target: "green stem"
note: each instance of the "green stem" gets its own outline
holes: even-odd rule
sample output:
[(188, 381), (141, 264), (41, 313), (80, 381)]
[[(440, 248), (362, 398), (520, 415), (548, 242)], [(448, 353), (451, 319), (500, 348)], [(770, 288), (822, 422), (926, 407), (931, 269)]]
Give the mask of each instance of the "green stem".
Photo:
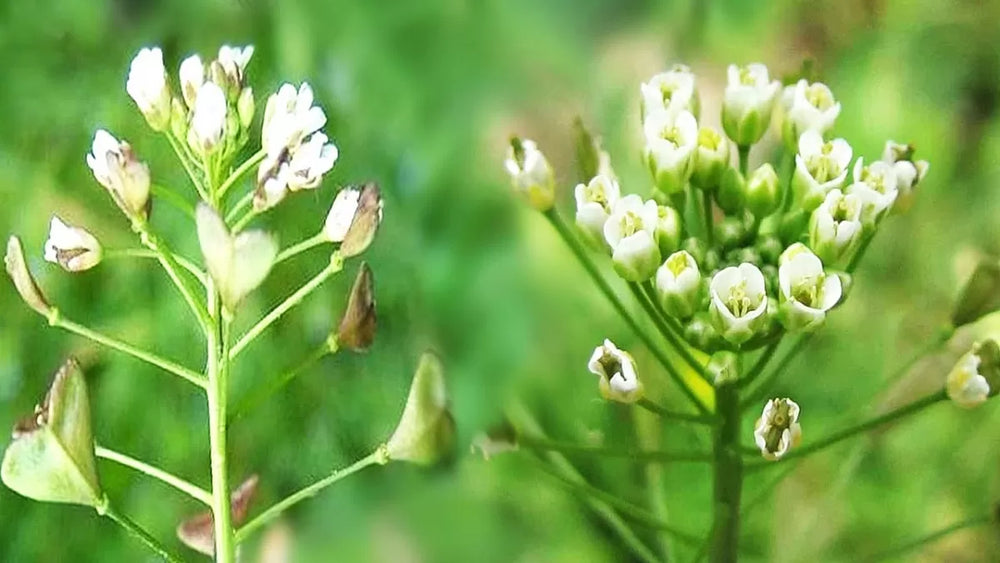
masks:
[(225, 215), (225, 222), (228, 224), (232, 224), (235, 219), (238, 216), (252, 204), (254, 196), (254, 192), (250, 191), (238, 200), (237, 204)]
[(187, 283), (181, 276), (179, 272), (180, 267), (174, 254), (156, 235), (149, 230), (148, 224), (142, 221), (137, 221), (135, 227), (141, 238), (143, 245), (155, 253), (159, 262), (182, 295), (189, 308), (196, 317), (203, 331), (208, 332), (211, 326), (211, 319), (203, 302), (197, 298)]
[(748, 172), (750, 146), (738, 146), (739, 166), (740, 171), (745, 180)]
[(714, 216), (712, 195), (711, 192), (707, 190), (703, 190), (703, 206), (705, 233), (706, 241), (709, 248), (714, 246), (713, 236), (714, 238)]
[(544, 214), (560, 235), (603, 294), (608, 300), (619, 315), (640, 339), (686, 396), (701, 413), (708, 414), (708, 410), (697, 397), (670, 361), (656, 345), (630, 314), (598, 271), (592, 261), (587, 257), (586, 252), (563, 221), (554, 208)]
[(275, 519), (286, 510), (300, 502), (316, 495), (324, 489), (345, 478), (363, 469), (373, 465), (385, 465), (389, 460), (384, 446), (380, 446), (377, 450), (345, 468), (334, 471), (326, 477), (294, 493), (266, 510), (238, 530), (236, 534), (236, 544), (241, 543), (255, 531)]
[(212, 494), (187, 481), (158, 468), (121, 453), (100, 446), (95, 444), (95, 453), (97, 457), (112, 461), (135, 470), (160, 481), (174, 488), (207, 505), (212, 506)]
[(213, 284), (209, 284), (208, 298), (213, 314), (214, 330), (210, 331), (207, 339), (208, 361), (208, 384), (207, 394), (209, 421), (210, 457), (212, 484), (212, 509), (213, 515), (216, 562), (221, 563), (235, 563), (235, 546), (232, 523), (231, 504), (227, 463), (227, 430), (226, 426), (228, 353), (226, 323), (222, 317), (221, 299)]
[(62, 317), (57, 309), (53, 309), (49, 319), (49, 324), (54, 327), (61, 328), (110, 348), (126, 354), (178, 376), (195, 385), (204, 388), (206, 384), (205, 379), (202, 375), (181, 365), (109, 336), (103, 334), (69, 320)]
[(946, 391), (942, 390), (907, 404), (882, 415), (832, 434), (809, 445), (792, 450), (779, 460), (775, 462), (759, 461), (747, 464), (748, 470), (755, 470), (774, 465), (811, 454), (842, 441), (911, 414), (917, 413), (930, 406), (947, 399)]
[(258, 215), (257, 210), (251, 209), (239, 219), (235, 221), (231, 228), (232, 232), (235, 233), (241, 232), (244, 228), (248, 226), (253, 219)]
[(239, 403), (230, 416), (230, 421), (236, 420), (256, 408), (295, 378), (321, 359), (336, 352), (336, 348), (332, 349), (330, 344), (325, 343), (314, 351), (295, 367), (287, 371), (273, 381), (270, 385), (263, 387), (257, 392), (247, 397)]
[[(127, 257), (147, 258), (158, 259), (160, 255), (153, 250), (146, 248), (132, 248), (128, 249), (109, 249), (104, 252), (104, 259)], [(202, 269), (189, 260), (179, 255), (175, 255), (174, 257), (179, 265), (195, 277), (204, 286), (206, 282), (206, 274)]]
[(755, 508), (768, 498), (775, 488), (798, 467), (798, 463), (788, 464), (788, 467), (776, 475), (758, 490), (755, 496), (750, 500), (742, 504), (740, 511), (741, 516), (747, 516)]
[(717, 421), (716, 417), (708, 415), (701, 415), (671, 411), (645, 398), (638, 400), (636, 405), (665, 419), (669, 419), (709, 425), (714, 425)]
[(168, 188), (154, 183), (151, 187), (151, 191), (154, 196), (162, 199), (186, 215), (191, 219), (195, 219), (195, 210), (193, 206), (179, 194)]
[(912, 551), (917, 548), (930, 544), (944, 537), (961, 530), (996, 523), (995, 517), (989, 515), (985, 515), (956, 523), (913, 540), (894, 548), (877, 554), (864, 559), (865, 562), (871, 563), (895, 558)]
[(233, 360), (263, 332), (272, 324), (282, 317), (285, 313), (297, 305), (306, 297), (331, 277), (342, 269), (344, 263), (336, 252), (325, 268), (261, 319), (242, 336), (231, 349), (228, 357), (229, 361)]
[(107, 517), (119, 525), (131, 535), (138, 539), (161, 558), (171, 563), (180, 563), (181, 559), (169, 553), (166, 547), (141, 526), (123, 514), (118, 512), (108, 503), (103, 509), (102, 515)]
[(755, 388), (746, 394), (744, 398), (741, 402), (741, 409), (751, 408), (769, 393), (774, 383), (786, 372), (786, 368), (795, 357), (804, 349), (806, 345), (813, 337), (815, 333), (800, 336), (800, 337), (785, 354), (775, 367), (774, 366), (769, 374), (759, 381)]
[(249, 171), (266, 157), (266, 151), (262, 149), (240, 165), (236, 170), (232, 172), (226, 180), (221, 184), (216, 192), (217, 201), (222, 201), (229, 189)]
[(323, 233), (319, 233), (296, 244), (281, 251), (275, 259), (274, 264), (275, 266), (280, 263), (312, 248), (329, 242)]
[(563, 453), (587, 455), (610, 458), (626, 458), (632, 461), (651, 463), (711, 462), (712, 458), (711, 454), (700, 452), (681, 452), (647, 451), (610, 448), (577, 444), (550, 440), (523, 435), (518, 435), (518, 444), (539, 451), (554, 451)]
[(776, 351), (781, 341), (780, 338), (768, 346), (748, 372), (738, 383), (738, 387), (742, 389), (750, 385), (764, 370)]
[(197, 173), (192, 166), (194, 160), (188, 152), (184, 149), (183, 141), (176, 138), (171, 132), (167, 131), (165, 135), (167, 139), (197, 192), (199, 196), (202, 200), (209, 201), (210, 199), (209, 195)]
[(740, 519), (740, 507), (743, 479), (743, 462), (739, 444), (741, 420), (738, 389), (735, 381), (725, 381), (716, 386), (716, 410), (722, 420), (716, 432), (714, 441), (713, 512), (712, 538), (710, 549), (710, 560), (714, 563), (735, 563), (738, 558)]
[(847, 273), (852, 274), (856, 270), (870, 246), (875, 236), (875, 230), (865, 237), (857, 251), (855, 253), (846, 269)]
[(638, 302), (653, 322), (657, 329), (675, 351), (689, 367), (707, 380), (703, 367), (692, 355), (687, 345), (682, 339), (683, 329), (677, 325), (669, 315), (663, 310), (656, 297), (655, 289), (649, 280), (640, 285), (634, 282), (629, 282), (629, 287)]
[(879, 391), (876, 396), (880, 395), (894, 383), (905, 375), (922, 359), (934, 353), (942, 346), (947, 343), (954, 334), (955, 328), (950, 325), (941, 328), (936, 335), (889, 375), (884, 380)]

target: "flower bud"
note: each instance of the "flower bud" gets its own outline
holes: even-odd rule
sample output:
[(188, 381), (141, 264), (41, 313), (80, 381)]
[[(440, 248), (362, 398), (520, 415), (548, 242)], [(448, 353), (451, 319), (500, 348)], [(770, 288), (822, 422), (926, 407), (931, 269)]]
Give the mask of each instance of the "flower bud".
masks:
[(988, 259), (980, 262), (961, 290), (951, 315), (951, 322), (954, 327), (960, 327), (976, 321), (986, 315), (1000, 309), (1000, 263), (995, 259)]
[(723, 172), (720, 186), (715, 198), (716, 202), (723, 211), (730, 215), (735, 215), (742, 211), (746, 205), (747, 189), (746, 181), (742, 174), (735, 168), (729, 167)]
[(759, 218), (763, 218), (773, 212), (779, 203), (779, 180), (773, 167), (770, 163), (766, 163), (752, 172), (747, 184), (747, 206), (753, 215)]
[(654, 234), (654, 237), (661, 252), (661, 256), (669, 254), (677, 249), (680, 242), (681, 230), (681, 217), (678, 211), (669, 206), (658, 205), (657, 208), (658, 217)]
[(664, 113), (672, 115), (676, 115), (684, 111), (690, 111), (694, 116), (698, 114), (700, 106), (695, 83), (695, 76), (686, 65), (676, 64), (669, 71), (655, 75), (647, 82), (640, 85), (640, 104), (641, 116), (644, 121), (650, 116), (656, 113)]
[(389, 459), (406, 461), (423, 465), (431, 465), (452, 452), (455, 436), (455, 424), (447, 405), (448, 401), (443, 371), (440, 361), (434, 354), (426, 353), (422, 356), (414, 377), (400, 422), (386, 446)]
[(245, 70), (254, 52), (254, 48), (252, 45), (241, 48), (227, 45), (222, 45), (219, 50), (216, 62), (224, 75), (225, 80), (219, 84), (225, 83), (228, 91), (238, 93), (242, 90), (245, 83)]
[(604, 175), (617, 182), (617, 178), (611, 166), (609, 154), (602, 149), (600, 140), (591, 135), (579, 117), (574, 120), (574, 132), (577, 161), (581, 182), (588, 182), (597, 175)]
[(242, 231), (234, 237), (229, 231), (223, 219), (208, 204), (200, 203), (197, 209), (196, 219), (199, 242), (208, 272), (216, 284), (224, 305), (232, 313), (245, 296), (258, 287), (268, 275), (278, 252), (278, 244), (271, 235), (259, 230)]
[(725, 90), (722, 114), (723, 125), (727, 135), (731, 139), (739, 146), (748, 147), (759, 141), (769, 126), (773, 107), (781, 84), (777, 81), (770, 81), (767, 67), (762, 64), (754, 63), (743, 67), (732, 65), (728, 66), (728, 82)]
[(734, 382), (739, 378), (738, 356), (732, 352), (728, 351), (719, 351), (712, 355), (706, 367), (706, 373), (711, 379), (715, 387)]
[(852, 149), (844, 139), (835, 139), (831, 141), (823, 141), (820, 133), (814, 130), (809, 130), (802, 135), (798, 143), (798, 153), (796, 157), (796, 166), (792, 181), (792, 189), (798, 204), (806, 211), (811, 211), (820, 205), (831, 190), (843, 188), (852, 154)]
[(644, 392), (643, 385), (638, 378), (634, 360), (630, 354), (616, 347), (609, 339), (605, 339), (603, 344), (595, 349), (588, 364), (588, 368), (591, 373), (599, 376), (599, 389), (603, 399), (625, 403), (634, 403), (643, 398)]
[(198, 93), (205, 81), (205, 67), (199, 55), (192, 55), (183, 60), (179, 68), (179, 78), (182, 96), (187, 107), (193, 109), (195, 105)]
[(148, 166), (137, 159), (129, 144), (118, 140), (105, 130), (97, 130), (92, 145), (92, 152), (88, 154), (86, 160), (95, 177), (108, 191), (119, 208), (131, 219), (147, 217), (150, 191), (150, 176)]
[(709, 286), (711, 302), (710, 309), (712, 322), (721, 335), (730, 343), (738, 345), (750, 339), (762, 325), (767, 307), (767, 298), (764, 278), (757, 266), (749, 263), (743, 263), (738, 266), (728, 267), (715, 274)]
[(42, 502), (68, 503), (99, 507), (104, 504), (102, 491), (97, 477), (88, 396), (84, 377), (76, 360), (68, 359), (59, 370), (45, 398), (32, 415), (18, 422), (13, 429), (12, 440), (5, 453), (0, 471), (0, 477), (5, 485), (21, 495)]
[(881, 161), (877, 161), (865, 167), (860, 157), (856, 162), (853, 173), (854, 183), (847, 188), (847, 193), (855, 195), (862, 203), (862, 222), (868, 226), (872, 226), (891, 209), (898, 195), (897, 182), (894, 169), (891, 165)]
[(699, 129), (697, 144), (694, 157), (694, 167), (691, 179), (693, 185), (703, 190), (712, 191), (717, 189), (722, 180), (722, 176), (729, 164), (729, 144), (718, 131), (710, 127), (704, 126)]
[(1000, 392), (1000, 348), (994, 340), (988, 339), (975, 343), (969, 351), (963, 355), (948, 375), (946, 382), (946, 391), (949, 398), (963, 408), (973, 408)]
[(706, 242), (700, 238), (696, 237), (690, 237), (682, 241), (680, 248), (690, 254), (695, 260), (705, 270), (709, 270), (711, 269), (706, 263), (707, 256), (706, 255), (709, 249)]
[(890, 140), (886, 144), (883, 154), (882, 161), (892, 165), (896, 177), (899, 194), (893, 209), (903, 211), (909, 208), (912, 203), (914, 190), (923, 179), (929, 168), (929, 163), (924, 160), (914, 161), (913, 157), (915, 150), (912, 145), (902, 145)]
[(596, 175), (586, 184), (577, 184), (574, 193), (577, 208), (575, 220), (577, 225), (580, 229), (591, 242), (603, 246), (604, 242), (603, 232), (605, 224), (610, 216), (611, 210), (620, 197), (620, 188), (618, 182), (610, 176), (602, 175)]
[(863, 233), (861, 220), (862, 202), (858, 196), (853, 194), (844, 195), (838, 188), (828, 193), (823, 203), (812, 212), (809, 228), (809, 245), (823, 262), (830, 265), (843, 264), (849, 260), (859, 245)]
[(629, 281), (642, 282), (652, 277), (661, 262), (661, 253), (655, 239), (655, 234), (659, 219), (659, 210), (655, 202), (651, 200), (644, 202), (638, 195), (630, 194), (617, 201), (609, 218), (604, 226), (604, 237), (611, 249), (614, 269), (620, 276)]
[[(215, 541), (214, 534), (214, 519), (211, 511), (205, 511), (182, 521), (176, 531), (178, 539), (188, 547), (210, 557), (214, 556)], [(232, 491), (230, 498), (232, 525), (237, 526), (242, 525), (246, 519), (250, 505), (256, 495), (259, 479), (258, 475), (254, 474), (247, 478), (239, 487)]]
[(94, 236), (83, 228), (69, 226), (61, 221), (57, 216), (53, 216), (50, 223), (49, 236), (45, 244), (44, 253), (45, 260), (58, 264), (68, 271), (73, 272), (83, 271), (92, 268), (100, 262), (102, 257), (102, 247)]
[(199, 90), (193, 111), (187, 141), (192, 149), (204, 155), (212, 153), (221, 142), (226, 131), (228, 105), (223, 91), (215, 82), (205, 82)]
[(643, 153), (645, 161), (650, 171), (657, 189), (667, 196), (683, 190), (693, 170), (694, 151), (698, 142), (698, 129), (696, 120), (690, 112), (683, 111), (676, 115), (661, 111), (646, 116), (643, 126), (645, 139)]
[(796, 146), (801, 136), (808, 131), (813, 131), (821, 136), (831, 129), (841, 110), (840, 102), (836, 102), (830, 89), (824, 84), (818, 82), (810, 84), (803, 78), (797, 84), (785, 88), (782, 97), (782, 102), (785, 111), (784, 122), (782, 127), (783, 135), (786, 144), (792, 147)]
[(383, 218), (383, 202), (378, 184), (369, 181), (360, 188), (350, 187), (343, 189), (332, 206), (324, 227), (324, 233), (331, 242), (340, 242), (340, 253), (345, 259), (362, 253), (370, 246)]
[(754, 431), (755, 442), (765, 459), (773, 461), (780, 459), (793, 447), (797, 447), (801, 440), (801, 428), (798, 421), (800, 410), (798, 405), (790, 399), (784, 398), (770, 399), (764, 407), (762, 415), (755, 424)]
[(544, 212), (552, 208), (554, 204), (555, 194), (555, 185), (554, 174), (548, 162), (534, 141), (512, 137), (505, 165), (515, 191), (536, 210)]
[(157, 131), (164, 131), (169, 124), (171, 109), (171, 95), (167, 81), (167, 76), (163, 61), (161, 48), (142, 48), (132, 61), (126, 85), (126, 89), (129, 95), (133, 99), (151, 127)]
[(766, 235), (758, 238), (755, 247), (761, 258), (765, 262), (769, 264), (777, 264), (781, 254), (785, 248), (778, 237), (771, 235)]
[(778, 274), (780, 294), (780, 315), (782, 323), (788, 330), (813, 330), (822, 324), (828, 311), (838, 303), (842, 296), (841, 280), (838, 276), (826, 274), (820, 259), (802, 244), (788, 248), (781, 258)]
[(16, 236), (11, 236), (8, 241), (5, 259), (6, 271), (14, 283), (16, 289), (26, 304), (42, 316), (48, 317), (53, 310), (37, 285), (27, 265), (20, 239)]
[(340, 321), (336, 335), (336, 340), (338, 347), (346, 348), (354, 352), (364, 352), (371, 346), (375, 338), (376, 326), (376, 305), (374, 296), (373, 275), (371, 270), (367, 263), (363, 262), (359, 270), (351, 291), (346, 308)]
[(686, 319), (692, 316), (700, 304), (702, 281), (701, 275), (695, 260), (688, 252), (681, 250), (670, 255), (657, 271), (656, 278), (656, 287), (662, 304), (666, 312), (675, 318)]
[(727, 217), (721, 221), (716, 222), (714, 226), (715, 236), (719, 245), (724, 249), (732, 249), (742, 244), (747, 234), (746, 226), (744, 221), (736, 217)]
[(724, 342), (709, 320), (708, 315), (704, 312), (699, 312), (686, 323), (684, 330), (684, 339), (696, 348), (703, 351), (712, 351), (722, 346)]
[(253, 117), (255, 110), (255, 103), (252, 87), (245, 87), (241, 92), (237, 102), (237, 111), (240, 124), (243, 129), (248, 129), (252, 123)]
[(174, 98), (171, 103), (170, 131), (177, 139), (186, 139), (189, 131), (189, 110), (181, 100)]

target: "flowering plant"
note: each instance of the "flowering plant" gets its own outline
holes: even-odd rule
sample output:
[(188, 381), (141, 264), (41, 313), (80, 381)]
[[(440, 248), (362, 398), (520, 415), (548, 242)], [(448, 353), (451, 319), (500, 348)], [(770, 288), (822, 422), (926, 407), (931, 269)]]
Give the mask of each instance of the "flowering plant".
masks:
[[(41, 501), (88, 505), (125, 527), (165, 560), (180, 560), (150, 533), (115, 508), (100, 482), (97, 458), (119, 463), (161, 481), (204, 504), (210, 511), (181, 522), (176, 533), (185, 544), (222, 562), (235, 562), (238, 545), (293, 505), (365, 467), (400, 460), (429, 465), (446, 454), (454, 437), (441, 363), (429, 353), (420, 360), (400, 422), (391, 437), (355, 463), (301, 489), (252, 518), (249, 506), (259, 478), (254, 474), (236, 488), (231, 487), (226, 435), (234, 418), (244, 416), (316, 361), (341, 349), (365, 352), (375, 337), (374, 281), (371, 269), (362, 262), (340, 322), (308, 360), (235, 404), (229, 394), (234, 360), (264, 332), (370, 246), (382, 219), (383, 203), (376, 184), (340, 189), (324, 223), (315, 236), (283, 249), (273, 234), (249, 227), (253, 221), (296, 192), (317, 189), (338, 159), (338, 149), (322, 131), (327, 119), (308, 84), (284, 84), (267, 100), (259, 134), (254, 133), (255, 98), (246, 73), (254, 48), (223, 46), (211, 62), (194, 55), (180, 62), (176, 85), (172, 85), (160, 48), (143, 48), (131, 63), (125, 88), (151, 128), (168, 140), (192, 187), (190, 193), (161, 186), (157, 175), (129, 143), (104, 130), (97, 130), (86, 163), (132, 227), (140, 247), (106, 250), (90, 231), (53, 215), (43, 258), (72, 273), (95, 268), (111, 257), (151, 258), (157, 261), (183, 299), (205, 342), (205, 369), (201, 372), (70, 319), (46, 296), (30, 271), (20, 237), (9, 237), (5, 266), (23, 300), (52, 325), (158, 367), (200, 389), (207, 397), (211, 484), (209, 491), (164, 470), (94, 443), (84, 366), (71, 358), (61, 366), (42, 404), (15, 426), (0, 469), (3, 483), (20, 494)], [(237, 337), (232, 331), (247, 299), (279, 264), (308, 250), (329, 244), (334, 247), (322, 269)], [(153, 228), (155, 209), (162, 202), (184, 211), (201, 248), (201, 261), (180, 255)], [(247, 175), (255, 175), (249, 189), (241, 190)], [(249, 146), (258, 139), (260, 149), (247, 156)]]
[[(515, 189), (552, 224), (604, 296), (674, 384), (687, 408), (672, 410), (651, 399), (653, 366), (639, 365), (634, 356), (608, 338), (595, 351), (586, 367), (598, 377), (600, 397), (654, 412), (667, 424), (690, 424), (712, 436), (711, 448), (693, 452), (630, 450), (549, 440), (527, 410), (518, 408), (510, 417), (518, 441), (558, 467), (552, 470), (584, 495), (641, 561), (671, 560), (674, 541), (689, 547), (697, 561), (708, 554), (713, 562), (737, 561), (744, 477), (804, 456), (946, 400), (971, 409), (1000, 392), (1000, 358), (993, 340), (978, 341), (942, 381), (941, 390), (871, 419), (811, 441), (802, 439), (809, 405), (773, 395), (775, 384), (827, 320), (849, 297), (857, 268), (875, 237), (892, 215), (906, 210), (929, 165), (914, 158), (914, 147), (889, 141), (880, 160), (864, 161), (845, 139), (830, 137), (841, 107), (827, 85), (802, 79), (782, 87), (762, 64), (729, 67), (720, 115), (722, 132), (704, 123), (695, 74), (681, 64), (641, 85), (642, 159), (650, 174), (651, 196), (629, 193), (630, 181), (614, 174), (611, 157), (578, 121), (575, 129), (580, 183), (575, 187), (576, 225), (567, 224), (558, 210), (555, 175), (535, 142), (514, 138), (507, 164)], [(704, 537), (663, 520), (665, 497), (656, 478), (649, 479), (653, 512), (586, 483), (562, 453), (627, 457), (647, 464), (704, 462), (712, 465), (712, 524)], [(890, 380), (907, 371), (920, 358), (944, 345), (956, 330), (999, 308), (997, 265), (988, 262), (977, 271), (961, 293), (950, 321), (921, 353), (903, 364)], [(623, 516), (665, 532), (660, 552), (650, 548), (624, 523)], [(644, 317), (637, 317), (593, 258), (602, 253)], [(774, 115), (779, 164), (753, 163), (751, 148), (765, 153)], [(517, 146), (531, 146), (535, 166), (529, 193)], [(761, 414), (751, 426), (743, 419), (755, 411)]]

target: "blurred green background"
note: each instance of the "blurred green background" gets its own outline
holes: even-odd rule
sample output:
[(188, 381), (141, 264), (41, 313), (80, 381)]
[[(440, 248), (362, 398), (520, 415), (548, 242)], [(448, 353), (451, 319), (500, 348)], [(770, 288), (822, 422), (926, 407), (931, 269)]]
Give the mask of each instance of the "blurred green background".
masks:
[[(538, 140), (563, 180), (560, 205), (571, 214), (572, 118), (578, 114), (603, 135), (626, 191), (646, 194), (650, 187), (638, 160), (638, 83), (675, 62), (686, 61), (699, 75), (705, 120), (716, 124), (727, 63), (761, 61), (777, 75), (794, 73), (807, 58), (844, 106), (835, 131), (868, 159), (879, 157), (885, 138), (913, 142), (932, 168), (912, 211), (888, 223), (859, 272), (855, 291), (776, 390), (799, 401), (806, 441), (850, 420), (870, 404), (899, 404), (935, 388), (971, 336), (960, 333), (945, 352), (922, 363), (877, 401), (885, 374), (926, 341), (946, 318), (957, 287), (979, 256), (1000, 254), (1000, 120), (996, 117), (1000, 95), (1000, 2), (928, 0), (712, 1), (517, 0), (152, 2), (55, 0), (44, 5), (8, 0), (0, 7), (0, 124), (0, 233), (22, 236), (42, 287), (66, 315), (196, 366), (203, 360), (194, 325), (166, 278), (152, 262), (109, 261), (89, 273), (69, 275), (40, 259), (51, 213), (92, 229), (109, 248), (134, 245), (127, 225), (83, 161), (96, 127), (129, 140), (161, 184), (187, 186), (164, 140), (151, 133), (123, 90), (129, 62), (141, 46), (161, 45), (171, 72), (188, 53), (212, 57), (221, 43), (256, 45), (249, 72), (259, 103), (283, 81), (312, 83), (342, 157), (319, 191), (299, 194), (259, 221), (290, 244), (316, 232), (339, 184), (378, 179), (386, 196), (385, 223), (368, 258), (375, 271), (380, 323), (376, 346), (364, 357), (343, 353), (325, 360), (232, 430), (233, 476), (262, 475), (257, 509), (370, 451), (394, 428), (420, 351), (434, 347), (445, 359), (459, 433), (458, 457), (449, 466), (429, 471), (401, 465), (365, 471), (287, 514), (297, 561), (628, 561), (630, 556), (610, 530), (523, 454), (500, 456), (487, 462), (467, 452), (474, 435), (500, 420), (505, 405), (525, 404), (555, 438), (634, 444), (632, 411), (597, 401), (595, 380), (584, 368), (591, 349), (606, 336), (635, 351), (640, 365), (656, 365), (605, 303), (545, 221), (510, 196), (501, 166), (505, 141), (513, 132)], [(839, 446), (802, 462), (747, 518), (743, 546), (748, 561), (847, 561), (987, 510), (1000, 494), (1000, 413), (992, 403), (970, 413), (943, 404), (887, 432)], [(98, 441), (208, 486), (206, 414), (202, 395), (160, 371), (46, 327), (6, 283), (0, 296), (0, 428), (8, 428), (41, 397), (55, 368), (67, 353), (85, 358)], [(87, 508), (34, 504), (4, 488), (0, 490), (0, 561), (150, 561), (142, 546)], [(272, 328), (235, 368), (234, 397), (295, 363), (321, 341), (340, 314), (356, 264)], [(173, 527), (199, 506), (165, 487), (102, 461), (100, 475), (112, 500), (180, 552)], [(709, 520), (708, 468), (693, 465), (664, 468), (670, 522), (701, 536)], [(1000, 561), (997, 531), (981, 528), (952, 535), (903, 561)], [(249, 301), (243, 322), (266, 310), (323, 266), (325, 253), (318, 250), (279, 267)], [(642, 504), (644, 475), (634, 462), (573, 459), (592, 482)], [(197, 258), (197, 243), (180, 213), (160, 205), (153, 223), (176, 248)], [(666, 404), (682, 404), (660, 373), (645, 373), (655, 398)], [(686, 429), (663, 428), (666, 447), (689, 445)], [(779, 471), (775, 468), (747, 481), (747, 498)]]

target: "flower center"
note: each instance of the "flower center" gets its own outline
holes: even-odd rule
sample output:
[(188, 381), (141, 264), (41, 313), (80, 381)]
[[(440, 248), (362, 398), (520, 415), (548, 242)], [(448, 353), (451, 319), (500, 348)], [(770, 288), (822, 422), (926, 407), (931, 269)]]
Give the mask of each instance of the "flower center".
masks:
[(676, 91), (676, 86), (672, 84), (666, 83), (661, 82), (660, 89), (662, 100), (665, 105), (669, 105), (670, 102), (673, 96)]
[(666, 263), (668, 270), (673, 274), (675, 278), (680, 276), (688, 267), (687, 257), (682, 253), (677, 253), (668, 258)]
[(699, 130), (698, 139), (699, 146), (703, 147), (711, 151), (715, 151), (719, 146), (721, 139), (719, 134), (712, 129), (707, 128), (703, 128)]
[(864, 167), (862, 174), (862, 180), (874, 190), (883, 195), (886, 193), (886, 187), (885, 174), (882, 172), (874, 172), (868, 167)]
[(600, 204), (604, 207), (607, 207), (608, 202), (605, 189), (603, 182), (593, 182), (588, 185), (585, 191), (589, 200)]
[(823, 152), (818, 155), (813, 155), (807, 162), (807, 169), (815, 180), (820, 183), (824, 183), (838, 177), (842, 171), (839, 165), (834, 159), (829, 156), (829, 150), (833, 147), (829, 142), (823, 145)]
[(739, 76), (740, 84), (747, 86), (755, 86), (757, 81), (755, 76), (748, 67), (741, 67), (739, 70)]
[(626, 211), (622, 216), (620, 223), (623, 237), (628, 237), (643, 229), (643, 223), (642, 218), (632, 211)]
[(677, 148), (681, 143), (681, 134), (677, 127), (671, 126), (667, 126), (661, 132), (661, 138), (671, 143), (671, 148)]
[(622, 366), (620, 361), (613, 355), (605, 353), (600, 359), (599, 361), (608, 379), (609, 379), (618, 373), (622, 373)]
[(824, 277), (822, 273), (818, 275), (804, 276), (791, 286), (791, 298), (807, 307), (815, 307), (821, 300), (821, 294), (822, 284)]
[(726, 304), (731, 313), (737, 317), (742, 317), (754, 310), (760, 303), (760, 297), (748, 295), (746, 289), (746, 281), (742, 280), (735, 285), (730, 290)]
[(833, 207), (831, 214), (835, 222), (841, 222), (850, 220), (854, 215), (855, 207), (846, 197), (841, 197)]
[(812, 84), (807, 87), (805, 96), (808, 102), (816, 108), (820, 110), (826, 110), (835, 104), (829, 90), (820, 84)]

